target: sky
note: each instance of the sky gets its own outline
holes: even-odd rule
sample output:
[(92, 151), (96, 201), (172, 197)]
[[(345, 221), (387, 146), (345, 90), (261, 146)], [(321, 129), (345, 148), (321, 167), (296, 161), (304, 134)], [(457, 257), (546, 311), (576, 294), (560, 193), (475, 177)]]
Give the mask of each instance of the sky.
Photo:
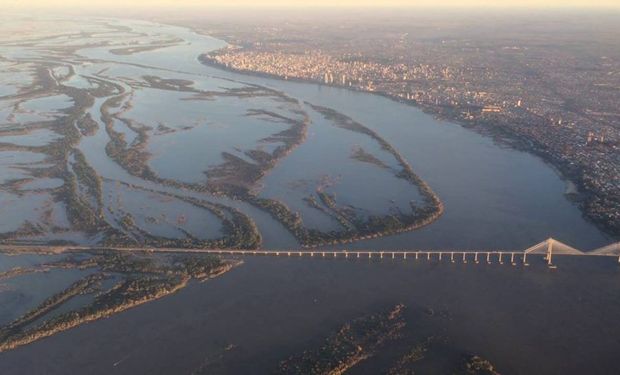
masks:
[(94, 7), (188, 7), (202, 6), (223, 7), (258, 7), (262, 6), (329, 7), (337, 6), (348, 7), (388, 6), (459, 7), (547, 7), (609, 7), (620, 8), (620, 0), (0, 0), (0, 10), (3, 6), (14, 7), (79, 7), (83, 8)]

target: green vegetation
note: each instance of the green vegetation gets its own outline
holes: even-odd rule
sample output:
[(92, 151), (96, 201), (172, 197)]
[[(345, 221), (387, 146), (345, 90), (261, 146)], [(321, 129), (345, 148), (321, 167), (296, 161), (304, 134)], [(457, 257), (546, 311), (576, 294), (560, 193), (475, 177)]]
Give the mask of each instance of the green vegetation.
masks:
[(120, 221), (120, 225), (126, 230), (130, 231), (135, 228), (135, 223), (132, 215), (128, 214), (125, 214)]
[(477, 355), (474, 355), (467, 358), (464, 362), (462, 368), (458, 373), (464, 375), (500, 375), (500, 373), (496, 371), (492, 363), (489, 361)]
[[(320, 204), (314, 196), (304, 197), (304, 200), (309, 206), (318, 210), (322, 212), (326, 215), (331, 217), (338, 221), (338, 222), (352, 234), (356, 232), (357, 230), (353, 224), (348, 220), (346, 216), (341, 215), (331, 210), (330, 207), (326, 207), (325, 204)], [(325, 199), (321, 198), (321, 202), (325, 203)], [(321, 192), (317, 192), (318, 195)]]
[(93, 119), (89, 113), (87, 113), (87, 114), (76, 122), (76, 124), (78, 127), (82, 135), (87, 136), (91, 136), (95, 134), (98, 129), (98, 125), (96, 121), (94, 120)]
[(102, 217), (103, 204), (102, 193), (102, 183), (101, 178), (91, 166), (87, 162), (85, 157), (81, 151), (75, 149), (73, 152), (74, 161), (71, 166), (79, 182), (86, 186), (88, 192), (94, 199), (97, 205), (98, 216)]
[[(221, 204), (209, 202), (205, 200), (142, 188), (127, 184), (122, 184), (132, 188), (136, 188), (149, 192), (176, 199), (208, 211), (215, 215), (222, 223), (222, 236), (214, 239), (202, 239), (194, 238), (186, 232), (187, 237), (179, 239), (165, 238), (151, 234), (140, 229), (136, 224), (132, 216), (128, 214), (123, 215), (119, 224), (126, 230), (138, 235), (142, 244), (149, 247), (170, 248), (205, 248), (214, 249), (218, 248), (235, 249), (255, 249), (259, 247), (262, 241), (260, 233), (254, 221), (242, 212), (234, 208)], [(128, 246), (127, 238), (108, 235), (104, 244), (108, 246)]]
[(9, 279), (19, 276), (34, 273), (47, 272), (53, 269), (67, 269), (71, 268), (78, 269), (84, 269), (96, 266), (94, 260), (90, 258), (85, 260), (79, 260), (69, 257), (67, 259), (49, 263), (46, 263), (42, 265), (29, 267), (16, 267), (0, 273), (0, 280)]
[[(270, 118), (274, 121), (288, 125), (287, 129), (261, 140), (261, 142), (282, 143), (270, 153), (257, 149), (243, 152), (254, 162), (249, 162), (240, 157), (227, 152), (222, 153), (223, 163), (204, 172), (209, 181), (204, 184), (183, 182), (159, 177), (147, 164), (151, 156), (145, 149), (148, 143), (150, 127), (136, 127), (131, 120), (124, 119), (120, 115), (130, 107), (129, 101), (120, 107), (129, 94), (123, 92), (106, 100), (102, 107), (102, 116), (110, 140), (106, 146), (107, 155), (134, 176), (172, 187), (232, 197), (242, 195), (251, 189), (258, 180), (282, 158), (305, 139), (305, 133), (309, 119), (298, 120), (284, 116), (274, 112), (259, 110), (249, 110), (247, 116), (261, 116)], [(252, 98), (261, 96), (270, 97), (289, 103), (299, 104), (296, 100), (289, 98), (280, 92), (259, 86), (251, 85), (239, 88), (230, 88), (220, 92), (202, 91), (193, 88), (190, 81), (174, 79), (164, 79), (152, 76), (144, 76), (148, 86), (164, 90), (190, 92), (202, 97), (213, 98), (222, 97)], [(123, 134), (113, 129), (114, 120), (121, 121), (138, 135), (129, 146)], [(120, 113), (112, 114), (110, 108), (121, 108)]]
[(304, 199), (310, 206), (326, 213), (338, 221), (345, 230), (326, 232), (305, 228), (299, 214), (291, 212), (289, 208), (281, 202), (271, 199), (260, 198), (250, 194), (245, 195), (241, 198), (267, 211), (275, 218), (284, 224), (304, 246), (311, 246), (330, 245), (394, 234), (417, 229), (433, 222), (440, 217), (444, 209), (443, 203), (427, 183), (414, 173), (412, 168), (393, 147), (376, 133), (342, 114), (329, 108), (317, 106), (307, 103), (327, 119), (333, 121), (337, 126), (367, 135), (377, 141), (383, 149), (391, 153), (401, 166), (401, 170), (395, 176), (405, 179), (418, 189), (424, 199), (425, 207), (418, 207), (412, 201), (410, 213), (399, 212), (381, 216), (373, 215), (366, 217), (357, 216), (345, 208), (338, 207), (334, 197), (322, 190), (317, 191), (318, 201), (313, 197)]
[(358, 233), (358, 229), (356, 226), (351, 220), (351, 213), (344, 209), (341, 209), (336, 203), (336, 199), (331, 195), (323, 191), (318, 190), (316, 193), (319, 197), (323, 205), (319, 207), (325, 207), (328, 214), (334, 218), (345, 228), (345, 232), (352, 234)]
[(389, 168), (385, 163), (378, 158), (372, 154), (366, 151), (361, 147), (355, 147), (352, 151), (351, 158), (356, 160), (374, 165), (383, 168)]
[(341, 327), (338, 332), (328, 337), (320, 348), (309, 350), (281, 362), (278, 373), (285, 374), (342, 374), (364, 360), (374, 355), (377, 350), (388, 341), (397, 337), (404, 327), (405, 322), (402, 316), (404, 305), (398, 305), (388, 311), (359, 318)]
[[(58, 307), (73, 297), (86, 291), (96, 283), (100, 282), (103, 278), (103, 274), (96, 274), (84, 278), (74, 283), (64, 290), (47, 299), (37, 307), (23, 315), (6, 326), (0, 329), (0, 342), (8, 341), (12, 337), (21, 335), (24, 327)], [(3, 345), (0, 343), (0, 352)]]
[(123, 122), (138, 134), (130, 148), (125, 139), (125, 135), (113, 129), (115, 115), (110, 114), (110, 108), (119, 107), (128, 94), (124, 93), (110, 98), (102, 104), (102, 118), (105, 124), (106, 131), (111, 139), (106, 146), (106, 152), (108, 156), (124, 168), (129, 173), (138, 177), (158, 182), (160, 180), (152, 170), (147, 165), (150, 155), (144, 150), (148, 141), (148, 136), (147, 129), (134, 127), (127, 121)]
[(417, 362), (424, 358), (428, 350), (429, 340), (424, 343), (415, 345), (414, 347), (407, 352), (388, 370), (387, 375), (413, 375), (416, 373), (410, 367)]
[(77, 179), (73, 173), (67, 172), (64, 177), (65, 183), (63, 186), (60, 196), (66, 203), (68, 218), (74, 228), (94, 233), (94, 232), (107, 229), (107, 224), (102, 221), (96, 210), (91, 207), (89, 203), (79, 196)]
[[(95, 269), (97, 273), (83, 278), (62, 291), (47, 299), (37, 307), (0, 329), (0, 352), (12, 349), (85, 323), (110, 316), (136, 306), (165, 296), (175, 292), (186, 286), (191, 279), (204, 280), (223, 274), (240, 263), (233, 261), (225, 261), (212, 256), (198, 255), (151, 256), (102, 251), (94, 252), (87, 261), (79, 261), (71, 258), (62, 262), (64, 268), (82, 268), (87, 267)], [(94, 301), (71, 311), (45, 319), (47, 315), (74, 297), (81, 294), (94, 294)], [(104, 289), (101, 281), (114, 277), (120, 280), (110, 288)]]
[[(347, 243), (357, 240), (373, 238), (394, 234), (416, 229), (429, 224), (440, 215), (431, 207), (418, 208), (412, 207), (414, 211), (410, 214), (399, 213), (381, 216), (374, 215), (363, 218), (355, 217), (349, 218), (345, 211), (339, 208), (334, 209), (323, 208), (347, 229), (339, 231), (335, 230), (327, 232), (306, 228), (300, 215), (291, 211), (285, 204), (277, 200), (257, 197), (249, 194), (245, 200), (268, 212), (276, 219), (285, 225), (288, 230), (296, 236), (303, 246), (309, 247)], [(307, 199), (310, 204), (318, 204), (317, 200)]]
[[(23, 147), (24, 151), (44, 153), (49, 167), (32, 170), (33, 176), (63, 179), (64, 184), (50, 191), (54, 199), (64, 203), (72, 230), (84, 232), (88, 235), (103, 234), (102, 243), (106, 245), (134, 245), (138, 243), (154, 247), (258, 248), (261, 238), (252, 220), (236, 209), (177, 196), (213, 213), (222, 221), (224, 234), (221, 238), (204, 240), (195, 238), (181, 228), (177, 228), (187, 235), (181, 239), (162, 238), (155, 233), (148, 233), (128, 211), (117, 217), (118, 223), (108, 223), (104, 214), (103, 190), (101, 178), (76, 147), (82, 136), (93, 134), (98, 128), (90, 110), (96, 98), (106, 98), (101, 107), (101, 117), (110, 139), (105, 148), (107, 155), (129, 173), (137, 177), (172, 188), (225, 196), (246, 201), (268, 212), (287, 227), (305, 247), (341, 243), (414, 229), (431, 222), (440, 215), (443, 207), (430, 188), (414, 174), (409, 166), (390, 145), (375, 133), (345, 116), (328, 108), (312, 106), (337, 125), (372, 137), (397, 158), (402, 166), (397, 176), (408, 180), (420, 189), (427, 204), (423, 207), (412, 207), (412, 212), (367, 218), (359, 217), (347, 207), (339, 207), (335, 198), (329, 192), (321, 190), (307, 200), (309, 204), (335, 219), (343, 229), (326, 232), (305, 228), (299, 214), (291, 212), (282, 202), (257, 197), (255, 190), (260, 179), (294, 148), (305, 140), (309, 118), (298, 101), (276, 90), (256, 85), (248, 85), (216, 91), (203, 91), (195, 88), (192, 81), (145, 76), (134, 85), (165, 90), (180, 91), (211, 98), (224, 97), (243, 99), (262, 97), (281, 102), (288, 112), (248, 109), (246, 116), (281, 124), (283, 129), (259, 141), (276, 146), (268, 152), (261, 147), (242, 151), (244, 156), (223, 152), (223, 163), (204, 172), (208, 180), (204, 183), (188, 183), (160, 177), (149, 166), (150, 155), (147, 149), (150, 133), (157, 130), (125, 118), (123, 114), (131, 108), (131, 90), (106, 79), (103, 72), (84, 78), (91, 84), (92, 88), (82, 89), (64, 85), (52, 77), (50, 71), (57, 66), (50, 63), (37, 71), (37, 82), (28, 98), (60, 93), (69, 96), (75, 105), (63, 111), (65, 115), (38, 125), (53, 131), (62, 136), (49, 144), (41, 147)], [(55, 227), (51, 208), (45, 222), (27, 222), (17, 231), (0, 235), (1, 239), (31, 237), (54, 230), (69, 230)], [(352, 155), (358, 160), (380, 165), (380, 160), (360, 148)], [(114, 130), (118, 120), (137, 134), (130, 145), (122, 132)], [(15, 193), (26, 179), (6, 185)], [(0, 149), (9, 150), (14, 146), (0, 144)], [(160, 132), (171, 132), (171, 128), (159, 127)], [(76, 74), (69, 65), (70, 76)]]

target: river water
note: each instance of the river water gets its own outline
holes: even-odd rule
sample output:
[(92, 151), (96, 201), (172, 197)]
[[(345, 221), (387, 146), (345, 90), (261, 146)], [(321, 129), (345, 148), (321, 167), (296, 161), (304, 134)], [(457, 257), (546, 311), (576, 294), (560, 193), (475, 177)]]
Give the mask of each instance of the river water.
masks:
[[(577, 207), (565, 197), (566, 184), (554, 170), (537, 157), (496, 144), (493, 140), (462, 128), (458, 125), (436, 119), (416, 108), (396, 102), (380, 96), (314, 84), (282, 81), (233, 73), (202, 65), (197, 60), (198, 55), (223, 46), (223, 42), (180, 27), (168, 26), (156, 26), (157, 32), (183, 39), (189, 43), (178, 46), (126, 56), (110, 55), (106, 48), (79, 51), (88, 58), (137, 63), (186, 72), (215, 79), (221, 78), (273, 88), (293, 98), (332, 108), (376, 131), (397, 149), (412, 165), (417, 174), (427, 181), (445, 203), (446, 212), (436, 223), (420, 230), (386, 238), (357, 242), (348, 248), (497, 248), (522, 249), (549, 237), (554, 237), (573, 246), (587, 250), (612, 242), (592, 224), (583, 218)], [(319, 130), (314, 130), (311, 125), (309, 132), (310, 142), (319, 145), (308, 153), (302, 146), (279, 164), (263, 182), (265, 190), (281, 191), (283, 183), (278, 177), (299, 174), (300, 164), (305, 160), (316, 158), (325, 169), (329, 163), (320, 150), (327, 139), (311, 139)], [(362, 184), (379, 194), (387, 186), (369, 176)], [(286, 247), (276, 238), (267, 237), (264, 246), (268, 248)], [(152, 25), (145, 22), (143, 32), (152, 31)]]
[[(433, 224), (419, 230), (385, 238), (356, 242), (347, 248), (386, 249), (449, 248), (468, 249), (523, 249), (550, 237), (587, 251), (612, 241), (584, 218), (578, 208), (565, 197), (566, 184), (554, 170), (537, 157), (496, 144), (493, 140), (451, 123), (436, 119), (416, 108), (375, 95), (315, 84), (283, 81), (228, 72), (201, 64), (198, 55), (226, 46), (224, 42), (181, 27), (160, 25), (147, 22), (99, 19), (72, 25), (92, 33), (88, 38), (78, 35), (47, 40), (37, 48), (24, 48), (19, 44), (3, 47), (3, 56), (19, 62), (42, 50), (78, 45), (73, 57), (62, 60), (76, 71), (67, 84), (80, 88), (88, 86), (87, 77), (97, 77), (118, 85), (132, 94), (125, 104), (130, 109), (118, 114), (118, 118), (151, 128), (146, 149), (150, 154), (149, 165), (159, 176), (189, 183), (206, 182), (204, 172), (222, 162), (220, 155), (223, 151), (247, 159), (244, 151), (251, 149), (269, 151), (278, 145), (264, 140), (282, 128), (281, 124), (246, 115), (253, 108), (272, 111), (293, 118), (301, 113), (309, 118), (306, 139), (271, 170), (259, 183), (257, 188), (261, 197), (279, 199), (301, 215), (307, 227), (329, 230), (337, 227), (333, 219), (307, 205), (304, 200), (321, 188), (333, 195), (341, 206), (351, 208), (359, 215), (386, 214), (420, 200), (417, 192), (392, 173), (394, 161), (372, 139), (334, 126), (311, 109), (307, 103), (328, 107), (351, 118), (376, 133), (393, 146), (438, 195), (446, 207), (444, 215)], [(99, 123), (99, 130), (82, 138), (78, 147), (102, 178), (160, 191), (171, 189), (130, 175), (108, 157), (105, 148), (110, 139), (99, 116), (104, 99), (98, 99), (90, 110), (91, 117)], [(221, 98), (213, 100), (197, 100), (184, 92), (142, 87), (141, 80), (148, 76), (187, 81), (200, 90), (232, 89), (257, 85), (275, 90), (294, 103), (283, 104), (279, 97)], [(169, 226), (161, 230), (147, 223), (157, 220), (157, 216), (113, 203), (127, 200), (121, 187), (115, 191), (108, 182), (104, 188), (108, 222), (118, 228), (113, 210), (132, 213), (144, 230), (166, 236), (183, 230), (197, 235), (195, 228)], [(278, 222), (239, 202), (204, 196), (202, 198), (238, 207), (256, 221), (263, 235), (265, 248), (296, 247), (297, 243)], [(171, 46), (127, 54), (114, 53), (114, 42), (122, 46), (155, 44), (171, 40), (178, 41)], [(170, 211), (169, 207), (140, 192), (132, 200), (155, 211)], [(386, 167), (382, 168), (354, 160), (350, 155), (354, 150), (362, 150), (376, 157)], [(36, 105), (44, 99), (37, 98), (21, 103), (21, 107), (36, 107), (43, 115), (55, 110), (60, 113), (67, 104), (60, 102), (54, 107)], [(115, 118), (114, 127), (130, 144), (138, 135)], [(44, 139), (32, 132), (22, 142), (49, 142), (49, 135)], [(205, 235), (218, 232), (219, 225), (210, 217)], [(31, 217), (34, 206), (19, 215)], [(6, 168), (16, 169), (8, 158)], [(13, 211), (24, 211), (22, 206)]]
[[(432, 364), (432, 369), (420, 373), (440, 373), (457, 359), (453, 353), (479, 354), (491, 360), (502, 374), (612, 374), (618, 371), (617, 354), (620, 344), (620, 325), (616, 322), (620, 309), (619, 267), (607, 259), (558, 259), (558, 270), (548, 270), (539, 258), (527, 269), (506, 265), (436, 264), (395, 261), (341, 261), (300, 259), (250, 258), (244, 265), (217, 279), (193, 285), (170, 297), (141, 306), (108, 319), (85, 325), (0, 355), (2, 374), (189, 374), (200, 368), (207, 369), (203, 374), (260, 374), (273, 372), (281, 361), (289, 356), (320, 345), (323, 339), (351, 319), (401, 303), (407, 306), (407, 344), (412, 346), (432, 335), (445, 336), (449, 350)], [(437, 312), (433, 317), (425, 313), (430, 309)]]
[[(476, 353), (490, 359), (504, 374), (609, 374), (618, 372), (620, 295), (619, 270), (611, 259), (558, 259), (559, 269), (549, 271), (540, 259), (534, 259), (531, 266), (442, 264), (408, 261), (339, 261), (254, 258), (218, 279), (191, 286), (172, 296), (0, 355), (0, 374), (132, 374), (211, 373), (270, 373), (282, 359), (314, 346), (348, 320), (403, 302), (407, 307), (407, 329), (411, 346), (428, 335), (446, 336), (446, 358), (436, 358), (435, 369), (447, 368), (457, 353)], [(105, 65), (110, 77), (157, 73), (161, 77), (192, 80), (195, 85), (210, 89), (255, 84), (271, 88), (299, 101), (302, 110), (311, 113), (305, 102), (332, 108), (373, 130), (395, 147), (444, 202), (447, 210), (437, 222), (413, 232), (350, 244), (346, 248), (395, 249), (441, 248), (522, 249), (551, 236), (586, 251), (612, 242), (565, 197), (566, 184), (551, 167), (535, 156), (498, 145), (493, 140), (384, 97), (314, 84), (282, 81), (233, 73), (202, 65), (197, 58), (202, 53), (225, 46), (223, 42), (180, 27), (159, 25), (140, 21), (104, 21), (130, 28), (134, 33), (156, 39), (182, 39), (175, 46), (126, 55), (111, 54), (108, 47), (81, 48), (77, 54), (95, 65), (74, 66), (85, 75)], [(292, 208), (305, 176), (313, 184), (323, 171), (344, 181), (333, 191), (347, 203), (371, 212), (383, 210), (390, 196), (399, 198), (399, 188), (378, 172), (347, 179), (346, 170), (362, 167), (345, 164), (338, 148), (361, 147), (379, 153), (367, 140), (341, 135), (312, 113), (306, 141), (285, 158), (260, 183), (260, 195), (288, 199)], [(106, 179), (127, 182), (166, 192), (166, 188), (135, 178), (103, 156), (107, 136), (101, 126), (98, 132), (82, 139), (80, 146), (90, 164)], [(256, 220), (266, 248), (284, 248), (298, 245), (282, 225), (263, 212), (243, 203), (210, 197), (214, 200), (236, 206)], [(175, 143), (154, 143), (154, 169), (173, 165), (170, 175), (180, 179), (197, 175), (179, 169), (202, 155), (189, 151), (186, 160), (165, 160), (163, 149), (174, 149)], [(184, 126), (202, 118), (200, 111), (232, 110), (234, 103), (216, 102), (186, 104), (198, 113), (178, 121)], [(167, 105), (174, 112), (176, 98), (152, 96), (150, 106)], [(309, 224), (321, 228), (334, 224), (307, 213)], [(381, 357), (356, 371), (370, 373), (381, 366)], [(135, 106), (126, 116), (145, 117), (149, 110)], [(261, 104), (283, 111), (292, 110), (267, 101)], [(435, 317), (424, 313), (428, 310), (446, 312)], [(20, 54), (11, 48), (4, 56), (13, 57)], [(126, 201), (140, 201), (126, 192)]]

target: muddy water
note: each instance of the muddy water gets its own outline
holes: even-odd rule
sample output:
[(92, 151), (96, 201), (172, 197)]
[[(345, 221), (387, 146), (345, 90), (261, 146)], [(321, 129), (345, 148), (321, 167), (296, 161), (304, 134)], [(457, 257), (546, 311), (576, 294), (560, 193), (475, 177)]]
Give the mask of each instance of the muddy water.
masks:
[[(461, 353), (480, 354), (488, 358), (505, 374), (610, 374), (618, 371), (616, 354), (620, 346), (620, 326), (616, 322), (620, 309), (619, 269), (609, 260), (558, 260), (559, 269), (549, 271), (539, 258), (527, 269), (504, 265), (436, 264), (395, 261), (346, 261), (251, 258), (246, 264), (215, 280), (193, 285), (173, 296), (0, 355), (3, 374), (64, 374), (68, 373), (117, 374), (189, 374), (200, 367), (208, 369), (207, 373), (271, 373), (282, 359), (316, 345), (345, 322), (362, 315), (401, 303), (407, 306), (407, 341), (399, 345), (412, 346), (430, 335), (444, 336), (447, 342), (437, 355), (429, 353), (432, 369), (449, 368)], [(390, 367), (378, 357), (361, 366), (359, 370)]]
[[(0, 374), (136, 374), (189, 374), (201, 368), (210, 373), (270, 373), (285, 357), (315, 346), (348, 320), (401, 303), (407, 304), (407, 339), (398, 345), (410, 346), (431, 335), (445, 335), (447, 343), (428, 356), (434, 358), (423, 373), (449, 368), (461, 353), (478, 353), (491, 360), (503, 374), (610, 374), (618, 372), (620, 290), (618, 265), (607, 259), (558, 259), (559, 269), (549, 270), (539, 260), (527, 269), (505, 265), (446, 264), (251, 258), (242, 266), (217, 279), (188, 287), (175, 295), (0, 355)], [(244, 117), (244, 112), (258, 103), (245, 102), (238, 112), (225, 100), (186, 101), (186, 94), (160, 92), (141, 103), (144, 75), (186, 80), (199, 90), (221, 90), (259, 85), (277, 90), (290, 99), (330, 107), (376, 132), (410, 162), (413, 168), (439, 195), (447, 207), (444, 215), (434, 224), (415, 232), (352, 244), (348, 248), (498, 248), (521, 249), (551, 235), (574, 246), (590, 249), (610, 242), (564, 195), (565, 183), (540, 158), (498, 146), (491, 140), (449, 123), (439, 121), (413, 108), (377, 96), (315, 85), (272, 80), (225, 72), (199, 64), (198, 54), (223, 46), (223, 42), (181, 28), (134, 21), (99, 20), (90, 24), (92, 41), (140, 39), (144, 43), (180, 39), (174, 46), (127, 55), (110, 53), (111, 46), (84, 47), (75, 52), (81, 57), (70, 62), (76, 72), (66, 84), (82, 88), (93, 87), (85, 77), (96, 77), (137, 93), (124, 101), (135, 108), (122, 114), (157, 130), (159, 117), (175, 132), (153, 134), (151, 166), (169, 178), (202, 180), (204, 168), (218, 161), (221, 150), (237, 152), (278, 127), (272, 123), (255, 130), (256, 120)], [(302, 105), (310, 118), (307, 139), (259, 182), (259, 194), (284, 200), (306, 217), (309, 225), (327, 229), (338, 224), (303, 204), (302, 198), (325, 184), (341, 203), (372, 212), (385, 212), (417, 199), (415, 192), (394, 182), (386, 168), (352, 159), (351, 152), (361, 147), (391, 168), (393, 163), (373, 142), (335, 127)], [(189, 191), (183, 191), (132, 176), (106, 155), (105, 147), (110, 138), (101, 119), (102, 97), (89, 110), (99, 127), (92, 135), (84, 135), (77, 146), (105, 183), (106, 218), (116, 228), (115, 215), (120, 209), (142, 213), (137, 222), (154, 232), (171, 237), (179, 236), (178, 212), (195, 219), (183, 227), (198, 237), (215, 236), (219, 226), (211, 216), (155, 196), (150, 190), (201, 198), (238, 208), (255, 220), (267, 248), (296, 247), (296, 241), (275, 219), (246, 203)], [(37, 223), (50, 180), (34, 179), (29, 184), (43, 189), (23, 198), (0, 190), (0, 226), (4, 232), (17, 229), (24, 221)], [(68, 102), (50, 94), (50, 100), (38, 100), (11, 118), (12, 105), (2, 107), (3, 129), (61, 116)], [(1, 154), (0, 163), (1, 181), (32, 177), (23, 164), (42, 166), (43, 155), (24, 151)], [(13, 134), (8, 139), (20, 144), (41, 145), (56, 139), (47, 131)], [(2, 55), (15, 60), (36, 57), (38, 52), (10, 44), (0, 46)], [(389, 364), (388, 357), (380, 355), (357, 368), (358, 373), (375, 373)], [(41, 237), (91, 243), (98, 241), (69, 231)], [(83, 36), (45, 41), (53, 46), (81, 45)], [(26, 277), (11, 292), (13, 296), (41, 284)], [(2, 78), (2, 95), (18, 92), (18, 83)], [(137, 134), (120, 122), (113, 126), (132, 143)], [(283, 111), (282, 102), (261, 99), (261, 109)], [(235, 127), (243, 139), (216, 138), (227, 127)], [(7, 269), (21, 262), (0, 258), (0, 269)], [(63, 31), (82, 28), (83, 23), (63, 23)], [(67, 228), (66, 216), (55, 212), (53, 216)], [(110, 25), (128, 27), (128, 31), (110, 30)], [(198, 220), (209, 224), (202, 234)], [(181, 108), (185, 111), (178, 119), (173, 113)], [(113, 204), (124, 194), (123, 206)], [(61, 282), (49, 281), (50, 286), (63, 287)], [(121, 182), (137, 186), (129, 191)], [(429, 316), (428, 310), (443, 312)], [(5, 314), (13, 318), (17, 310)]]

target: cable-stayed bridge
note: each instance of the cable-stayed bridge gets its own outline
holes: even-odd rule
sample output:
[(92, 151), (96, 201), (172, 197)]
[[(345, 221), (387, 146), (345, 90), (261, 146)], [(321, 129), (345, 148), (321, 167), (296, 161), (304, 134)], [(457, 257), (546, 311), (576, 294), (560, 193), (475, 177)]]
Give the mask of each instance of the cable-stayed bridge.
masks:
[(553, 268), (553, 260), (555, 256), (602, 256), (618, 258), (620, 264), (620, 242), (608, 245), (595, 250), (585, 252), (572, 247), (554, 239), (550, 238), (521, 251), (497, 250), (332, 250), (299, 250), (295, 249), (275, 250), (210, 249), (188, 248), (123, 247), (87, 246), (54, 246), (44, 245), (4, 244), (0, 245), (0, 251), (9, 252), (43, 252), (47, 253), (80, 252), (99, 250), (126, 252), (168, 253), (198, 253), (218, 255), (251, 256), (301, 257), (338, 259), (342, 258), (349, 259), (380, 259), (425, 260), (444, 261), (468, 263), (493, 263), (517, 265), (518, 264), (528, 266), (528, 255), (543, 255), (549, 266)]

